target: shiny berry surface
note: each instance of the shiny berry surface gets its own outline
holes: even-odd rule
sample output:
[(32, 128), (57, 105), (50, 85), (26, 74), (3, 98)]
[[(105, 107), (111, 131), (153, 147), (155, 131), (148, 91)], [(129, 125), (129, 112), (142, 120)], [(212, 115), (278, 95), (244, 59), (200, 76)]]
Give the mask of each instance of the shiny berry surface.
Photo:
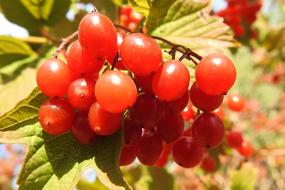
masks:
[(72, 108), (66, 100), (59, 98), (51, 98), (40, 106), (39, 111), (39, 120), (44, 131), (52, 135), (60, 135), (67, 132), (71, 129), (73, 121), (74, 115)]
[(239, 95), (229, 95), (227, 100), (228, 100), (227, 102), (229, 109), (233, 111), (238, 112), (242, 111), (242, 109), (243, 109), (245, 105), (245, 101), (244, 97), (243, 97)]
[(68, 92), (67, 94), (69, 103), (73, 106), (71, 107), (81, 110), (85, 110), (86, 112), (95, 101), (95, 96), (94, 92), (95, 86), (95, 81), (90, 78), (81, 78), (72, 82), (69, 87)]
[(111, 113), (104, 110), (98, 103), (94, 103), (90, 108), (89, 110), (88, 117), (89, 123), (91, 128), (96, 134), (104, 136), (110, 135), (114, 133), (121, 127), (121, 123), (122, 117), (120, 113), (114, 114), (116, 113)]
[(145, 35), (146, 34), (138, 33), (134, 33), (125, 37), (122, 44), (121, 43), (120, 52), (124, 66), (130, 71), (134, 73), (136, 75), (141, 76), (150, 75), (151, 73), (156, 71), (162, 63), (162, 53), (160, 47), (156, 41), (150, 37)]
[(171, 60), (164, 63), (155, 74), (153, 79), (152, 86), (153, 90), (155, 94), (160, 100), (169, 101), (174, 101), (179, 99), (180, 98), (187, 92), (189, 83), (190, 77), (187, 67), (180, 62), (175, 60)]
[(184, 121), (188, 121), (192, 119), (194, 119), (195, 115), (196, 115), (192, 107), (192, 104), (191, 103), (187, 103), (189, 104), (180, 112)]
[(60, 60), (59, 59), (51, 58), (53, 59), (46, 60), (40, 67), (38, 71), (36, 81), (37, 79), (37, 85), (46, 96), (53, 97), (57, 96), (58, 97), (62, 97), (66, 94), (68, 87), (71, 82), (71, 76), (68, 68), (66, 64)]
[(229, 58), (224, 55), (220, 53), (213, 53), (203, 58), (198, 65), (195, 72), (196, 81), (201, 90), (205, 93), (211, 95), (219, 95), (227, 93), (228, 91), (233, 85), (236, 79), (236, 71), (235, 67), (233, 63)]
[(242, 146), (237, 147), (238, 152), (243, 156), (247, 158), (251, 157), (253, 154), (253, 149), (252, 145), (248, 142), (246, 141), (242, 141), (244, 142), (240, 145)]
[(190, 90), (190, 98), (193, 105), (199, 109), (205, 111), (209, 112), (214, 110), (218, 108), (222, 104), (223, 100), (223, 95), (218, 95), (212, 96), (204, 93), (199, 87), (195, 81), (192, 86)]
[(192, 137), (182, 137), (176, 141), (173, 146), (172, 151), (173, 158), (176, 163), (181, 166), (187, 168), (191, 168), (199, 164), (203, 157), (204, 151), (203, 147), (198, 143), (194, 141)]
[(90, 55), (95, 54), (97, 59), (101, 60), (105, 59), (112, 60), (115, 56), (118, 50), (117, 41), (117, 33), (115, 28), (111, 20), (107, 17), (97, 12), (93, 12), (84, 16), (81, 21), (79, 27), (79, 32), (78, 37), (83, 49)]
[(225, 131), (224, 126), (222, 122), (219, 118), (219, 117), (212, 113), (203, 113), (195, 119), (192, 126), (192, 130), (193, 138), (199, 143), (203, 146), (207, 148), (212, 148), (217, 146), (220, 145), (223, 139)]
[(100, 70), (103, 66), (104, 61), (97, 60), (97, 59), (92, 56), (85, 53), (82, 49), (80, 44), (78, 40), (77, 40), (71, 44), (68, 49), (66, 55), (67, 53), (67, 64), (71, 74), (72, 80), (82, 77), (82, 76), (91, 75), (100, 71)]
[(133, 106), (136, 101), (137, 97), (137, 89), (135, 84), (131, 77), (124, 73), (118, 70), (110, 70), (106, 72), (97, 80), (95, 87), (95, 93), (96, 99), (98, 102), (102, 107), (104, 109), (109, 112), (114, 113), (120, 113), (124, 111), (126, 109)]

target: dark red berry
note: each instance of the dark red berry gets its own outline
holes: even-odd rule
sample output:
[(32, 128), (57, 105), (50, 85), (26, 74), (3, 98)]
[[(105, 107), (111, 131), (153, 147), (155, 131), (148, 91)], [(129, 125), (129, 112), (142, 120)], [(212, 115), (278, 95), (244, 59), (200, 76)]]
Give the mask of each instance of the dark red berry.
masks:
[(184, 127), (184, 122), (182, 116), (178, 113), (165, 113), (158, 123), (157, 127), (158, 131), (157, 132), (162, 139), (167, 143), (170, 143), (176, 140), (182, 135)]
[(185, 168), (190, 168), (195, 166), (199, 164), (203, 157), (204, 151), (203, 147), (198, 143), (194, 141), (192, 137), (184, 137), (186, 136), (182, 137), (175, 142), (172, 149), (173, 158), (176, 163), (181, 166)]
[(140, 162), (145, 165), (154, 165), (157, 160), (158, 160), (162, 150), (163, 146), (163, 142), (160, 138), (156, 133), (144, 133), (139, 144), (138, 148), (138, 152), (137, 156)]
[(137, 153), (137, 147), (135, 146), (123, 146), (120, 156), (120, 160), (119, 162), (120, 166), (125, 166), (130, 164), (135, 160)]
[(194, 82), (190, 90), (190, 96), (192, 104), (199, 109), (205, 111), (209, 112), (214, 110), (218, 108), (222, 104), (223, 100), (223, 95), (216, 95), (214, 96), (206, 94), (199, 88), (196, 82)]
[(73, 136), (79, 143), (84, 144), (94, 143), (99, 136), (94, 133), (91, 128), (88, 121), (88, 114), (83, 112), (75, 115), (74, 120), (71, 131)]
[(193, 138), (199, 143), (203, 146), (207, 148), (212, 148), (218, 146), (222, 141), (225, 133), (224, 126), (221, 120), (215, 114), (211, 113), (203, 113), (195, 119), (192, 126), (192, 130)]

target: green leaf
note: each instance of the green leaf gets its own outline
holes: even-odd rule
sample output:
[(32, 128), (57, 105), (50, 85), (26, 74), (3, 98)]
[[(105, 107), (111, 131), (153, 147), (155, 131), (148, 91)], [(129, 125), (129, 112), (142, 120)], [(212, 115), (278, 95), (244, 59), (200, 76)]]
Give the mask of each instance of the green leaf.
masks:
[(22, 26), (33, 32), (38, 31), (41, 26), (46, 25), (53, 25), (59, 20), (65, 17), (65, 15), (71, 3), (71, 0), (1, 0), (0, 5), (3, 13), (8, 20), (12, 22)]
[(16, 61), (4, 67), (0, 68), (0, 74), (4, 83), (5, 84), (0, 84), (0, 115), (12, 109), (16, 104), (18, 102), (29, 95), (32, 90), (36, 87), (36, 71), (35, 67), (36, 67), (45, 59), (51, 56), (54, 51), (53, 46), (45, 46), (40, 50), (38, 55), (33, 56), (23, 59)]
[(110, 0), (92, 0), (91, 2), (93, 3), (100, 12), (101, 13), (108, 16), (108, 17), (114, 21), (116, 18), (117, 11), (116, 8), (115, 4)]
[(23, 100), (12, 110), (4, 115), (0, 119), (0, 142), (7, 143), (24, 143), (29, 146), (27, 155), (17, 182), (20, 190), (38, 190), (71, 189), (75, 186), (79, 179), (81, 170), (87, 167), (94, 167), (100, 180), (109, 188), (114, 190), (125, 189), (130, 189), (128, 185), (124, 180), (118, 165), (119, 155), (122, 142), (122, 131), (118, 131), (115, 135), (99, 138), (96, 143), (91, 145), (82, 145), (76, 142), (70, 133), (59, 136), (51, 136), (42, 131), (41, 125), (37, 122), (39, 105), (40, 106), (46, 98), (36, 87), (29, 97)]
[(16, 104), (18, 102), (30, 94), (30, 93), (36, 86), (36, 69), (28, 68), (27, 68), (15, 79), (13, 81), (9, 82), (6, 84), (0, 85), (0, 115), (12, 109)]
[(167, 13), (169, 8), (175, 1), (176, 0), (129, 0), (129, 2), (135, 9), (137, 11), (147, 17), (147, 24), (146, 24), (148, 29), (151, 30), (156, 26), (158, 26), (161, 21)]
[(168, 173), (166, 169), (155, 167), (151, 167), (140, 166), (136, 167), (123, 170), (124, 174), (124, 176), (126, 176), (127, 181), (133, 186), (135, 190), (165, 190), (178, 190), (178, 187), (174, 177), (169, 173)]
[(121, 6), (128, 3), (128, 0), (112, 0), (113, 3), (118, 6)]
[(255, 185), (257, 176), (257, 169), (252, 166), (248, 164), (244, 164), (240, 170), (236, 170), (230, 171), (230, 189), (233, 190), (254, 190)]
[[(159, 17), (155, 17), (152, 19), (148, 18), (149, 28), (150, 34), (162, 37), (174, 43), (183, 45), (193, 50), (197, 51), (201, 53), (208, 53), (215, 50), (219, 49), (223, 49), (229, 47), (235, 47), (238, 43), (234, 39), (229, 27), (223, 23), (223, 19), (219, 17), (214, 16), (210, 16), (207, 12), (205, 7), (208, 5), (208, 1), (180, 0), (176, 0), (169, 8), (164, 18), (160, 21)], [(155, 18), (160, 25), (154, 28), (152, 26)]]
[(78, 183), (77, 185), (77, 189), (80, 190), (96, 190), (94, 189), (99, 190), (109, 190), (98, 180), (96, 180), (95, 183), (91, 183), (81, 179)]
[(0, 68), (5, 66), (10, 63), (16, 60), (17, 60), (28, 57), (32, 55), (35, 55), (35, 52), (31, 49), (29, 45), (22, 41), (18, 39), (12, 37), (6, 36), (0, 36)]
[(54, 1), (54, 0), (43, 1), (35, 0), (37, 1), (27, 0), (20, 0), (20, 1), (24, 6), (32, 15), (32, 16), (38, 20), (44, 19), (42, 20), (47, 20), (50, 15), (52, 7), (53, 7)]

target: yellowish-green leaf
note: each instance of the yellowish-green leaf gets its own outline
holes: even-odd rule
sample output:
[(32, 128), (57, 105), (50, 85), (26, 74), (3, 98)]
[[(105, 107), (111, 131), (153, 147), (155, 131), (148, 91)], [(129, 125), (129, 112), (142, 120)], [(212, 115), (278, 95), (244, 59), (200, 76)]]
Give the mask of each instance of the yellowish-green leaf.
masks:
[(177, 0), (172, 4), (168, 10), (166, 15), (158, 27), (154, 28), (150, 33), (153, 35), (162, 37), (174, 43), (180, 44), (192, 49), (202, 54), (208, 54), (212, 51), (223, 49), (229, 47), (234, 47), (239, 44), (233, 39), (232, 33), (227, 25), (223, 23), (223, 19), (219, 17), (214, 16), (210, 16), (207, 12), (205, 7), (208, 5), (208, 1), (200, 1), (202, 2), (191, 0)]
[(244, 164), (239, 170), (234, 170), (230, 172), (230, 189), (233, 190), (254, 190), (257, 176), (257, 169), (252, 166), (253, 165), (248, 164)]

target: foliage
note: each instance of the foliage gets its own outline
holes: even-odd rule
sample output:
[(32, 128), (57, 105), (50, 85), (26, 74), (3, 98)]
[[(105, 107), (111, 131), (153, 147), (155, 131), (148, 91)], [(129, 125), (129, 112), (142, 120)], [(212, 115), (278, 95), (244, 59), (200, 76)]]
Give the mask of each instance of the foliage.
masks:
[[(43, 60), (49, 58), (62, 38), (76, 30), (79, 22), (86, 12), (86, 6), (80, 9), (76, 6), (79, 1), (65, 0), (1, 0), (0, 5), (1, 11), (8, 20), (27, 29), (30, 35), (23, 39), (7, 36), (0, 36), (0, 116), (0, 143), (22, 143), (28, 145), (28, 151), (18, 179), (19, 189), (37, 190), (42, 189), (73, 189), (78, 182), (78, 189), (121, 189), (150, 190), (157, 189), (172, 190), (179, 189), (176, 178), (182, 177), (174, 174), (169, 168), (163, 169), (152, 167), (134, 167), (120, 170), (118, 163), (122, 140), (122, 135), (121, 131), (112, 136), (99, 139), (95, 145), (79, 145), (69, 133), (61, 136), (53, 137), (43, 132), (37, 118), (39, 106), (46, 98), (36, 87), (35, 79), (37, 68)], [(150, 35), (162, 37), (174, 43), (180, 44), (199, 52), (203, 55), (211, 52), (241, 45), (234, 39), (230, 28), (225, 24), (221, 18), (214, 16), (210, 13), (210, 0), (199, 1), (191, 0), (79, 0), (83, 5), (90, 3), (96, 6), (99, 11), (109, 16), (113, 21), (117, 20), (118, 7), (128, 3), (145, 16), (144, 24)], [(259, 101), (263, 111), (271, 117), (276, 115), (278, 105), (281, 100), (284, 84), (265, 83), (260, 79), (264, 73), (270, 73), (279, 64), (284, 64), (284, 23), (279, 23), (285, 13), (281, 11), (277, 19), (267, 18), (260, 16), (255, 26), (259, 32), (257, 39), (250, 42), (238, 50), (227, 51), (236, 64), (238, 72), (237, 82), (231, 93), (239, 93), (247, 98)], [(257, 173), (255, 166), (245, 165), (240, 169), (232, 170), (229, 175), (224, 174), (225, 179), (229, 179), (230, 189), (235, 190), (249, 190), (254, 189)], [(284, 145), (283, 135), (273, 131), (268, 132), (266, 128), (256, 135), (255, 128), (246, 130), (247, 135), (256, 141), (255, 146), (263, 148), (274, 145), (280, 148)], [(79, 181), (81, 171), (88, 167), (95, 168), (99, 181), (89, 183), (83, 180)], [(248, 119), (249, 115), (246, 121), (238, 124), (251, 127), (255, 117)], [(74, 13), (74, 19), (66, 19), (67, 11)], [(166, 44), (159, 43), (164, 50), (170, 50)], [(205, 185), (212, 184), (211, 179)], [(280, 11), (281, 7), (274, 7)], [(217, 183), (212, 186), (218, 187)], [(261, 57), (265, 59), (255, 59)]]

